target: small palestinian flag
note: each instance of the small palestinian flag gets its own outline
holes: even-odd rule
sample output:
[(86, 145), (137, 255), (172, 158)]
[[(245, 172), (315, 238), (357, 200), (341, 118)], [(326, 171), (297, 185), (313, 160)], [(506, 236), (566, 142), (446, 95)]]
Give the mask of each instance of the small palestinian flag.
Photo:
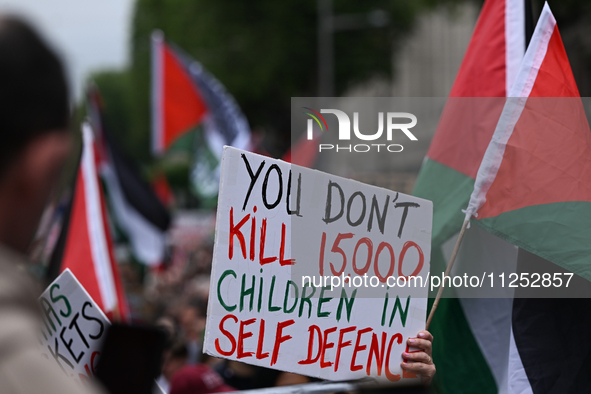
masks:
[(139, 172), (118, 148), (104, 123), (103, 104), (98, 88), (91, 86), (87, 92), (87, 111), (90, 123), (95, 134), (97, 150), (97, 168), (104, 184), (111, 215), (109, 216), (116, 228), (116, 234), (128, 242), (134, 258), (138, 261), (149, 266), (157, 266), (165, 261), (167, 243), (167, 233), (171, 220), (169, 213), (151, 187), (141, 177)]
[(212, 207), (216, 204), (219, 184), (220, 168), (223, 147), (227, 145), (246, 150), (250, 148), (250, 129), (247, 121), (233, 97), (226, 91), (225, 87), (198, 62), (187, 55), (179, 48), (165, 42), (163, 32), (155, 31), (152, 36), (152, 83), (153, 151), (157, 154), (162, 154), (182, 136), (195, 129), (195, 137), (193, 141), (193, 161), (190, 176), (192, 190), (200, 199), (203, 206)]
[(116, 321), (128, 321), (129, 315), (126, 299), (113, 249), (112, 239), (107, 222), (106, 208), (101, 185), (97, 171), (96, 150), (93, 133), (89, 124), (84, 124), (82, 128), (83, 142), (83, 150), (78, 170), (69, 213), (65, 216), (60, 237), (52, 256), (50, 270), (56, 275), (69, 268), (88, 293), (110, 319)]

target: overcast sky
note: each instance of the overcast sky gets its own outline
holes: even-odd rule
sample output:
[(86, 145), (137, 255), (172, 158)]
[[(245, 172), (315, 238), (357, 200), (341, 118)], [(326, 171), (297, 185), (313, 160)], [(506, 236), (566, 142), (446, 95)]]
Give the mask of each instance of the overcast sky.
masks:
[(25, 17), (45, 36), (47, 40), (62, 56), (65, 61), (73, 91), (79, 98), (85, 80), (90, 72), (105, 69), (120, 69), (127, 65), (129, 57), (130, 28), (135, 0), (0, 0), (0, 12), (7, 12), (16, 13)]

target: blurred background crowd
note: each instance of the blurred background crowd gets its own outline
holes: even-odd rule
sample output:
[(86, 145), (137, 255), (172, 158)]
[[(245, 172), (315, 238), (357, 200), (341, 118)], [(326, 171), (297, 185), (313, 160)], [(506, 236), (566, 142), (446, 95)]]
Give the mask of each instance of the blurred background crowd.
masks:
[[(133, 321), (157, 324), (169, 333), (160, 382), (166, 389), (174, 374), (186, 365), (209, 364), (232, 388), (245, 389), (307, 382), (310, 378), (209, 358), (201, 353), (209, 290), (215, 226), (215, 202), (206, 201), (192, 188), (193, 142), (182, 141), (164, 154), (156, 156), (151, 152), (151, 34), (156, 28), (163, 32), (167, 40), (201, 63), (233, 96), (249, 123), (251, 150), (282, 159), (291, 148), (290, 105), (291, 97), (332, 96), (375, 96), (446, 97), (452, 85), (482, 4), (481, 0), (259, 0), (243, 1), (221, 0), (136, 0), (93, 2), (82, 9), (76, 1), (18, 0), (0, 0), (0, 12), (15, 12), (34, 22), (63, 55), (70, 70), (75, 118), (72, 126), (78, 139), (81, 122), (89, 116), (88, 87), (99, 89), (102, 127), (110, 133), (113, 145), (158, 198), (171, 217), (165, 233), (165, 251), (160, 262), (145, 264), (130, 244), (129, 236), (110, 220), (115, 246), (115, 254)], [(591, 95), (591, 3), (585, 0), (551, 1), (581, 95)], [(41, 278), (49, 268), (67, 208), (78, 158), (76, 154), (44, 219), (32, 251), (37, 275)], [(392, 168), (390, 172), (346, 175), (365, 182), (409, 193), (413, 188), (423, 154), (408, 168)], [(83, 52), (75, 39), (79, 28), (81, 38), (86, 27), (93, 29), (95, 39), (86, 43)], [(117, 52), (109, 61), (96, 54), (109, 50)], [(540, 0), (533, 0), (534, 14), (542, 9)], [(82, 26), (90, 19), (102, 23)], [(84, 63), (84, 58), (97, 59), (95, 63)]]

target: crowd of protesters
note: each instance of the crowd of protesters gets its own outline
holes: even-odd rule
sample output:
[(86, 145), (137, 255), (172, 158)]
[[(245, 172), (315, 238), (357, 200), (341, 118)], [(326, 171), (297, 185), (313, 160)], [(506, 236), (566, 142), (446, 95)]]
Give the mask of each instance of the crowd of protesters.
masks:
[[(41, 257), (52, 242), (30, 244), (36, 232), (39, 238), (39, 223), (72, 148), (72, 136), (69, 132), (70, 108), (67, 85), (61, 62), (31, 27), (17, 19), (0, 16), (0, 392), (5, 393), (100, 393), (103, 389), (91, 383), (86, 387), (78, 386), (58, 368), (56, 363), (41, 356), (37, 345), (42, 321), (37, 301), (41, 289), (25, 273), (32, 250)], [(173, 228), (170, 235), (170, 254), (160, 267), (149, 269), (134, 262), (122, 247), (117, 254), (129, 304), (134, 321), (156, 325), (165, 332), (166, 341), (158, 383), (168, 393), (174, 394), (219, 392), (260, 388), (311, 382), (311, 378), (290, 373), (256, 367), (243, 363), (206, 356), (202, 353), (213, 251), (213, 235), (214, 221), (212, 216), (197, 220), (202, 226), (189, 226), (197, 235), (186, 229)], [(422, 361), (423, 368), (431, 366), (429, 379), (434, 372), (430, 356), (424, 353), (409, 356), (407, 360)], [(55, 241), (57, 231), (50, 224), (45, 237)]]
[(219, 359), (202, 353), (213, 251), (213, 240), (214, 222), (205, 215), (201, 218), (209, 227), (198, 230), (181, 226), (172, 229), (169, 260), (159, 267), (144, 274), (143, 283), (136, 266), (129, 264), (123, 267), (125, 285), (131, 290), (132, 299), (139, 301), (131, 305), (137, 309), (132, 310), (137, 319), (146, 320), (161, 328), (167, 335), (166, 348), (163, 355), (162, 372), (158, 382), (162, 389), (170, 394), (201, 393), (252, 389), (306, 383), (314, 380), (305, 376), (258, 367), (238, 362)]

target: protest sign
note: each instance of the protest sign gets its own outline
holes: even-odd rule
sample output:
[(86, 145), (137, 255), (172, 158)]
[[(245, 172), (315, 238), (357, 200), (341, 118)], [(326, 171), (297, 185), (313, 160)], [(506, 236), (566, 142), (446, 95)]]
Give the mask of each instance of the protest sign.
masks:
[(39, 300), (44, 313), (42, 334), (41, 339), (43, 352), (50, 360), (54, 360), (66, 374), (76, 380), (83, 382), (95, 376), (95, 371), (100, 354), (101, 341), (110, 323), (108, 319), (88, 294), (68, 268), (43, 292)]
[(427, 301), (432, 205), (430, 201), (349, 180), (236, 149), (226, 147), (223, 155), (211, 284), (204, 347), (205, 353), (251, 364), (332, 380), (354, 379), (369, 376), (395, 381), (416, 376), (402, 373), (400, 366), (407, 339), (415, 336), (425, 325)]

